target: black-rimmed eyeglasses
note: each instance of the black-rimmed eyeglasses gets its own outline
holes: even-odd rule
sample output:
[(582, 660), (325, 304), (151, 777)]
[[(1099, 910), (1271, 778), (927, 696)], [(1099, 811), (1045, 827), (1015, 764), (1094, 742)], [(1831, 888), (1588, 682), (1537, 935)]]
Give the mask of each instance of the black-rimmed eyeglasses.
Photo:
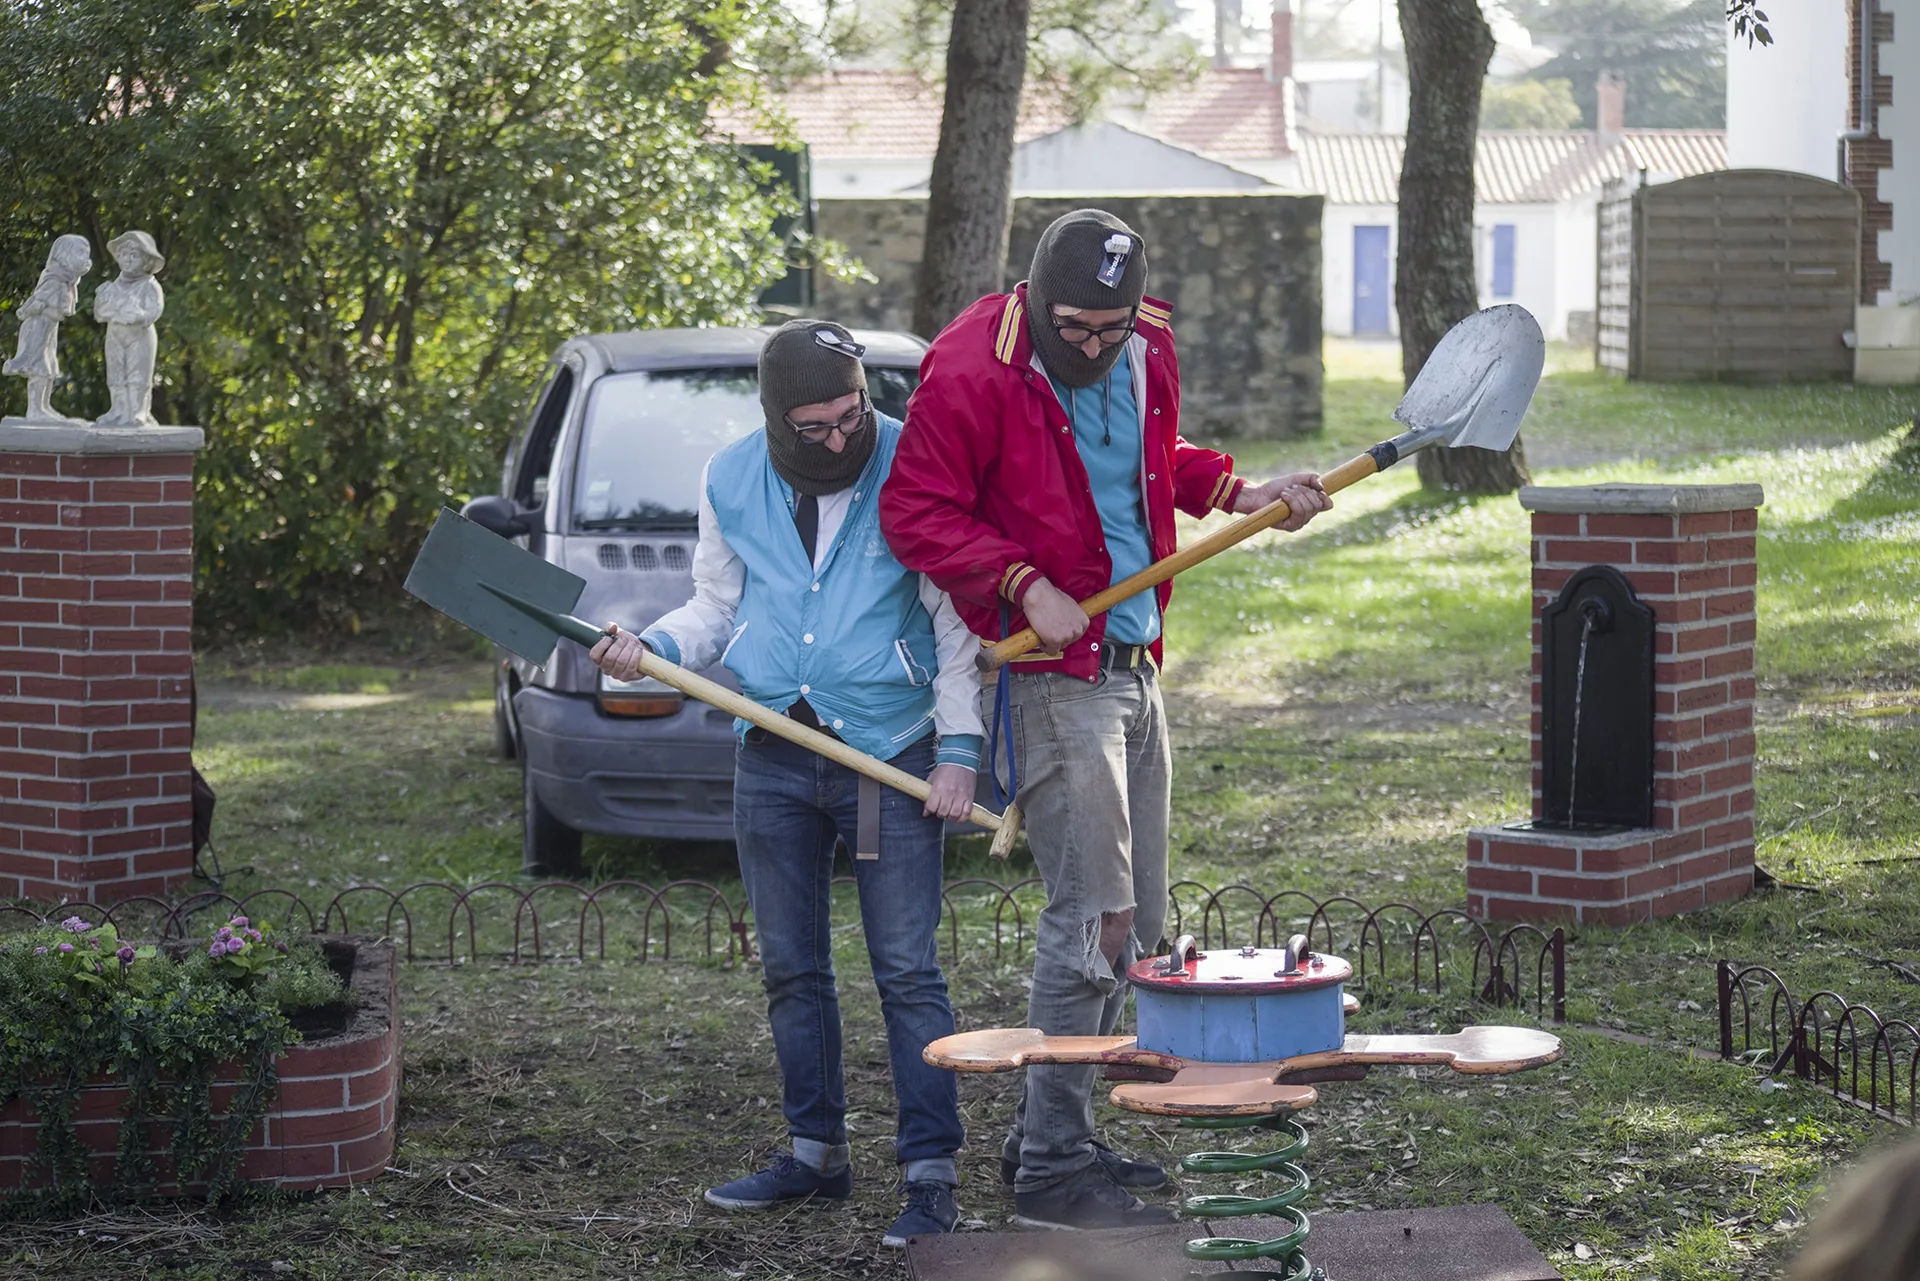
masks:
[(1113, 347), (1126, 341), (1136, 333), (1137, 319), (1132, 312), (1124, 323), (1098, 328), (1094, 328), (1069, 321), (1064, 322), (1057, 316), (1049, 318), (1053, 328), (1061, 340), (1072, 346), (1082, 346), (1090, 339), (1097, 338), (1102, 347)]
[(782, 415), (786, 425), (797, 433), (802, 441), (811, 444), (824, 444), (830, 435), (837, 430), (845, 438), (850, 439), (868, 427), (873, 415), (873, 408), (866, 392), (861, 391), (859, 407), (849, 411), (834, 422), (822, 424), (812, 423), (797, 423), (788, 415)]

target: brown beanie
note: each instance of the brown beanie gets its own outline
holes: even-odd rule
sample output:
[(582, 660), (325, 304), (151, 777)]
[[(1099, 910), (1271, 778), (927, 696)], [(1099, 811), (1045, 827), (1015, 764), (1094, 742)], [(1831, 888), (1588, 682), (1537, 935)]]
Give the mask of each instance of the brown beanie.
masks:
[(768, 338), (759, 358), (759, 392), (765, 418), (770, 458), (777, 473), (798, 492), (823, 496), (847, 487), (860, 475), (876, 446), (877, 431), (870, 429), (853, 436), (837, 454), (824, 445), (807, 443), (785, 422), (785, 415), (798, 407), (829, 402), (868, 387), (861, 357), (865, 352), (845, 327), (826, 320), (798, 319), (785, 323)]
[[(1036, 248), (1028, 283), (1028, 323), (1030, 335), (1050, 375), (1070, 388), (1090, 387), (1102, 379), (1120, 358), (1121, 346), (1108, 347), (1093, 359), (1061, 340), (1054, 329), (1052, 307), (1057, 304), (1083, 309), (1102, 310), (1137, 307), (1145, 292), (1148, 270), (1145, 241), (1122, 220), (1100, 209), (1080, 209), (1062, 216), (1044, 231)], [(1118, 245), (1123, 239), (1127, 244), (1117, 263), (1109, 263), (1108, 242)], [(1118, 275), (1102, 269), (1118, 265)]]

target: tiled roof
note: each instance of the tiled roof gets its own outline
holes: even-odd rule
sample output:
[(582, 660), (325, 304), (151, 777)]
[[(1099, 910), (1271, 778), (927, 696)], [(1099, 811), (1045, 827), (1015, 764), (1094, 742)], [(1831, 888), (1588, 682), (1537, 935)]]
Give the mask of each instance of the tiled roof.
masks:
[[(794, 131), (817, 159), (930, 159), (936, 150), (943, 107), (943, 87), (902, 70), (843, 69), (798, 82), (775, 98), (776, 105), (793, 123)], [(1055, 131), (1073, 121), (1057, 100), (1030, 91), (1024, 96), (1016, 142)], [(772, 142), (772, 136), (744, 112), (726, 112), (714, 118), (715, 131), (743, 143)]]
[(1192, 83), (1151, 97), (1140, 116), (1144, 131), (1206, 156), (1232, 161), (1290, 156), (1289, 105), (1285, 82), (1271, 82), (1262, 68), (1209, 68)]
[[(1482, 131), (1476, 155), (1476, 200), (1481, 203), (1552, 203), (1602, 186), (1609, 179), (1628, 177), (1643, 167), (1651, 173), (1682, 177), (1726, 168), (1725, 134), (1718, 130), (1626, 130), (1616, 142), (1603, 146), (1598, 134), (1588, 131)], [(1302, 186), (1325, 193), (1332, 204), (1395, 205), (1404, 136), (1381, 134), (1301, 133)]]
[[(943, 88), (906, 71), (845, 69), (801, 81), (777, 97), (778, 104), (817, 159), (930, 159), (936, 150), (943, 105)], [(1113, 115), (1136, 129), (1213, 158), (1230, 161), (1289, 155), (1284, 87), (1268, 81), (1260, 68), (1209, 69), (1194, 82), (1157, 95), (1142, 108), (1114, 110)], [(1074, 122), (1060, 99), (1030, 86), (1024, 100), (1016, 142), (1053, 132)], [(742, 142), (771, 141), (747, 113), (726, 112), (715, 118), (715, 132)]]

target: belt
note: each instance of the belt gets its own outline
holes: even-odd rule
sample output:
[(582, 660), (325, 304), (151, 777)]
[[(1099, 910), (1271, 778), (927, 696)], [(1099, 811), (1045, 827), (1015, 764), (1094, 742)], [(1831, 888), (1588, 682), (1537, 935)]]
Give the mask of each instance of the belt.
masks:
[[(816, 712), (805, 699), (801, 697), (786, 710), (787, 717), (830, 738), (842, 741), (836, 732), (820, 720)], [(755, 727), (748, 729), (744, 737), (746, 742), (756, 746), (765, 745), (773, 736), (763, 729)]]
[(1106, 670), (1130, 671), (1152, 664), (1150, 645), (1138, 644), (1127, 644), (1102, 641), (1099, 647), (1099, 665)]

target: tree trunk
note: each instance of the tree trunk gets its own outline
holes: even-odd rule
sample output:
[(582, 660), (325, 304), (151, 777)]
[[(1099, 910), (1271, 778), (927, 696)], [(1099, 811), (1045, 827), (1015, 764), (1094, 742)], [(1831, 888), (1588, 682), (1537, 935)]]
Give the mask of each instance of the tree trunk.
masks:
[[(1478, 309), (1474, 248), (1474, 168), (1482, 85), (1496, 42), (1476, 0), (1400, 0), (1399, 9), (1410, 83), (1410, 115), (1399, 190), (1395, 301), (1400, 326), (1404, 377), (1410, 385), (1442, 337), (1455, 324)], [(1417, 455), (1418, 472), (1423, 486), (1480, 493), (1508, 493), (1529, 480), (1522, 443), (1517, 437), (1510, 451), (1427, 449)]]
[(956, 0), (948, 47), (943, 118), (931, 175), (924, 248), (912, 328), (929, 339), (970, 303), (1004, 288), (1011, 207), (1012, 154), (1026, 65), (1030, 0)]

